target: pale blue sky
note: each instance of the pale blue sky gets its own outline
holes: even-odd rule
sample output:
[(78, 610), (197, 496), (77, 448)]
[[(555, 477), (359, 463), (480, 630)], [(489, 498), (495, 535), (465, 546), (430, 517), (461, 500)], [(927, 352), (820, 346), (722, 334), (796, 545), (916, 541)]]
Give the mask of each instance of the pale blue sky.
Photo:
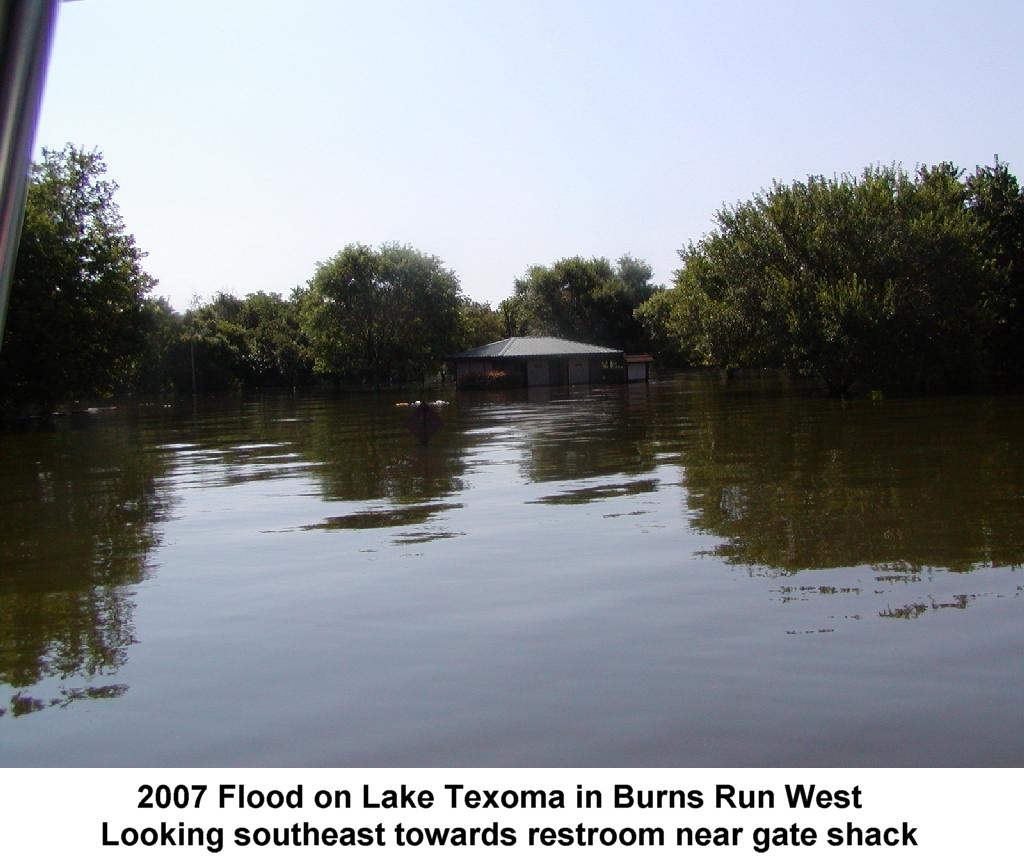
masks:
[(573, 255), (617, 257), (626, 251), (651, 263), (659, 281), (670, 282), (679, 246), (708, 232), (716, 208), (749, 197), (775, 180), (860, 171), (868, 163), (915, 165), (948, 159), (969, 170), (999, 154), (1024, 179), (1024, 114), (1022, 110), (1024, 3), (643, 2), (347, 2), (336, 0), (84, 0), (62, 4), (36, 145), (58, 148), (68, 141), (104, 152), (122, 211), (163, 294), (183, 310), (194, 293), (288, 291), (347, 243), (405, 242), (443, 259), (472, 298), (495, 303), (511, 293), (514, 279), (531, 265)]

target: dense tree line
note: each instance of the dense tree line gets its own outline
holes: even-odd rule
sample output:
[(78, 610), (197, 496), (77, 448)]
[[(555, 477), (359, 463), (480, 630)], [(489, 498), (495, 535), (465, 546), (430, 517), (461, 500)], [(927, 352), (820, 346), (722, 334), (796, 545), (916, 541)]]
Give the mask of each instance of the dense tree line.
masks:
[(386, 245), (377, 250), (352, 244), (318, 267), (309, 283), (284, 295), (259, 291), (240, 299), (222, 291), (205, 302), (198, 299), (182, 314), (151, 292), (156, 282), (143, 270), (143, 254), (127, 231), (113, 197), (118, 186), (105, 177), (106, 167), (100, 155), (69, 146), (61, 151), (45, 151), (41, 162), (33, 167), (4, 340), (0, 353), (0, 412), (45, 412), (64, 400), (104, 397), (117, 394), (187, 394), (247, 387), (307, 386), (319, 380), (376, 386), (438, 374), (448, 353), (505, 336), (498, 312), (465, 297), (454, 274), (435, 258), (407, 246)]
[(670, 292), (648, 302), (637, 314), (653, 336), (691, 363), (726, 367), (775, 367), (821, 378), (832, 393), (845, 394), (856, 384), (921, 391), (970, 387), (995, 381), (1018, 382), (1024, 356), (1021, 283), (1024, 260), (1024, 197), (1006, 165), (998, 162), (966, 178), (949, 163), (920, 169), (912, 176), (896, 167), (866, 169), (862, 175), (779, 184), (751, 200), (717, 212), (715, 231), (680, 251), (683, 263)]
[(716, 214), (714, 231), (680, 251), (682, 264), (670, 289), (653, 284), (650, 265), (627, 254), (617, 259), (571, 257), (528, 268), (496, 310), (465, 297), (456, 275), (437, 258), (404, 245), (349, 245), (318, 266), (308, 283), (284, 295), (259, 291), (242, 299), (223, 292), (180, 313), (152, 293), (155, 282), (142, 267), (144, 255), (124, 226), (101, 155), (71, 147), (49, 152), (33, 167), (0, 362), (0, 410), (46, 409), (68, 398), (92, 398), (121, 393), (181, 395), (242, 387), (296, 387), (321, 381), (377, 387), (436, 376), (450, 353), (516, 335), (551, 335), (632, 351), (654, 350), (664, 366), (774, 367), (820, 378), (834, 394), (846, 393), (856, 385), (923, 390), (1021, 382), (1024, 356), (1024, 191), (1001, 161), (967, 176), (948, 163), (922, 168), (912, 175), (897, 167), (869, 168), (860, 175), (782, 184)]
[(308, 343), (298, 325), (298, 302), (303, 293), (295, 289), (289, 298), (266, 292), (253, 293), (242, 300), (222, 291), (205, 303), (196, 302), (183, 314), (176, 313), (164, 299), (148, 299), (145, 305), (147, 345), (137, 364), (132, 381), (123, 385), (131, 391), (145, 393), (190, 393), (194, 387), (199, 391), (217, 391), (235, 388), (241, 385), (268, 387), (305, 385), (312, 381), (312, 359)]
[(634, 316), (635, 310), (662, 288), (651, 283), (653, 272), (649, 264), (625, 254), (613, 265), (606, 259), (573, 257), (560, 260), (549, 266), (535, 265), (516, 281), (514, 295), (499, 306), (509, 335), (554, 335), (569, 339), (630, 351), (645, 349), (647, 340), (640, 321)]

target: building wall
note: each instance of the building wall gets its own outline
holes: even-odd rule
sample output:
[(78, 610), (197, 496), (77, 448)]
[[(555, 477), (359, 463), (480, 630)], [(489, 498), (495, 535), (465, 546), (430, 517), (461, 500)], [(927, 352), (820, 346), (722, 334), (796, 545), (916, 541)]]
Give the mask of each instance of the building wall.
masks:
[(471, 359), (455, 361), (455, 378), (457, 387), (470, 388), (502, 388), (526, 386), (526, 367), (522, 360), (486, 359)]
[[(457, 386), (467, 388), (504, 388), (526, 386), (563, 386), (571, 384), (601, 383), (605, 381), (601, 358), (590, 356), (558, 356), (511, 359), (498, 358), (457, 360), (455, 364), (455, 378)], [(619, 378), (611, 381), (622, 382), (624, 378), (620, 373)]]
[(557, 372), (552, 377), (552, 360), (545, 358), (538, 358), (534, 359), (529, 359), (526, 364), (527, 372), (527, 384), (530, 386), (543, 386), (552, 385), (553, 381), (557, 381)]
[(648, 379), (648, 368), (647, 363), (630, 363), (627, 367), (627, 377), (630, 382), (644, 381)]

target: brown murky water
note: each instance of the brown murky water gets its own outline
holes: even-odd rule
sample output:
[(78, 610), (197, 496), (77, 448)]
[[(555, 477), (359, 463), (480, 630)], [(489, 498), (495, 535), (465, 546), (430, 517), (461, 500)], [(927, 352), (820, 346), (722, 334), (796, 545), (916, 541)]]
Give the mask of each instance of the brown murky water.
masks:
[(153, 407), (60, 421), (51, 429), (0, 434), (0, 763), (8, 765), (660, 765), (1021, 765), (1024, 754), (1024, 400), (1013, 397), (832, 402), (776, 382), (685, 379), (663, 384), (448, 396), (442, 433), (425, 449), (410, 436), (396, 402), (417, 396), (240, 399), (187, 410)]

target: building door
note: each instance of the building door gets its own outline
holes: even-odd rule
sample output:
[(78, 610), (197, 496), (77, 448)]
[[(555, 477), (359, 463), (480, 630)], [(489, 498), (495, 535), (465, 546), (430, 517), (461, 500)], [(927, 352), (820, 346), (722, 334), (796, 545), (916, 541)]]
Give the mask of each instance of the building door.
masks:
[(529, 386), (546, 386), (550, 384), (550, 367), (547, 359), (529, 360), (527, 371), (527, 381)]
[(589, 368), (587, 360), (583, 358), (570, 358), (568, 365), (568, 369), (569, 385), (589, 383)]

